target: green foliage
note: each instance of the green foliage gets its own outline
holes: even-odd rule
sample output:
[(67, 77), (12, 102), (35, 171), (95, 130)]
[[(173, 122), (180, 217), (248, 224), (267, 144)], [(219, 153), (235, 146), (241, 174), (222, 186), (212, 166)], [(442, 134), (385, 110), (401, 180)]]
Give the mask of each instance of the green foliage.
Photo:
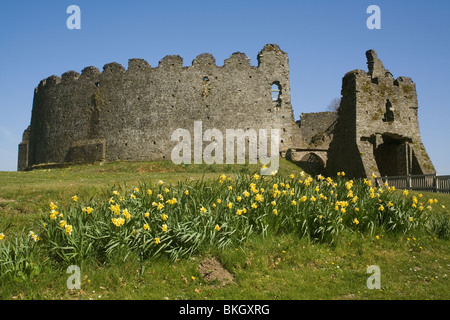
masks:
[(25, 235), (22, 231), (22, 234), (16, 235), (10, 241), (0, 240), (0, 282), (6, 279), (12, 279), (16, 281), (23, 281), (35, 277), (40, 271), (42, 266), (36, 262), (38, 236), (31, 232), (29, 235)]
[[(318, 243), (336, 246), (344, 235), (353, 234), (368, 237), (383, 235), (410, 235), (425, 232), (442, 239), (449, 239), (449, 218), (447, 213), (442, 213), (436, 199), (400, 192), (389, 186), (376, 188), (367, 180), (348, 180), (341, 172), (335, 180), (321, 176), (309, 177), (302, 172), (295, 174), (284, 172), (268, 176), (261, 176), (251, 172), (247, 165), (233, 173), (223, 174), (215, 178), (196, 179), (186, 182), (158, 182), (153, 178), (143, 182), (118, 183), (108, 188), (100, 189), (86, 189), (77, 196), (73, 193), (49, 202), (41, 212), (38, 222), (34, 222), (32, 234), (7, 232), (12, 223), (0, 224), (0, 231), (8, 235), (0, 241), (0, 274), (2, 278), (25, 279), (39, 273), (45, 262), (80, 265), (87, 263), (106, 265), (138, 257), (143, 271), (146, 261), (164, 258), (176, 261), (207, 252), (247, 247), (250, 241), (271, 237), (292, 236), (312, 244)], [(421, 250), (422, 245), (415, 243), (414, 250)]]
[(301, 174), (263, 176), (251, 174), (222, 175), (214, 180), (199, 180), (192, 183), (179, 183), (171, 186), (161, 181), (156, 186), (142, 183), (129, 187), (112, 187), (101, 200), (94, 197), (84, 200), (73, 197), (70, 204), (60, 208), (52, 202), (49, 209), (42, 213), (40, 246), (55, 260), (70, 263), (79, 263), (86, 260), (105, 262), (118, 255), (126, 259), (131, 252), (139, 256), (142, 261), (155, 258), (163, 255), (175, 260), (195, 254), (211, 248), (244, 247), (253, 234), (264, 237), (268, 235), (295, 234), (312, 242), (335, 243), (344, 230), (371, 235), (385, 233), (405, 233), (425, 228), (429, 215), (425, 214), (435, 202), (432, 198), (429, 203), (419, 202), (417, 198), (397, 193), (393, 187), (373, 188), (369, 180), (352, 181), (340, 176), (335, 180), (321, 176), (309, 177)]
[(450, 213), (446, 212), (444, 213), (433, 214), (430, 218), (427, 225), (432, 235), (435, 235), (440, 239), (450, 240)]

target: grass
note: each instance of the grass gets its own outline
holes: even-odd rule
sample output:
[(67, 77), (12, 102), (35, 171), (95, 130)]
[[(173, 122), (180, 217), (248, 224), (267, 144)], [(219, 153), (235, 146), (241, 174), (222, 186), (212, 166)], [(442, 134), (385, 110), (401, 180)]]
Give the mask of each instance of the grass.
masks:
[[(219, 248), (214, 246), (204, 247), (194, 254), (174, 261), (167, 256), (142, 261), (136, 252), (119, 251), (108, 259), (108, 264), (91, 258), (76, 262), (81, 268), (81, 290), (69, 290), (66, 285), (67, 277), (66, 268), (71, 264), (71, 260), (63, 261), (49, 259), (45, 251), (38, 252), (32, 260), (47, 262), (42, 266), (32, 263), (26, 266), (30, 272), (27, 276), (0, 279), (0, 299), (179, 299), (211, 300), (234, 299), (240, 300), (257, 299), (286, 299), (290, 300), (309, 299), (444, 299), (449, 299), (450, 249), (448, 237), (421, 230), (389, 233), (378, 229), (373, 233), (355, 229), (344, 229), (331, 245), (327, 242), (313, 242), (294, 233), (281, 232), (270, 232), (264, 237), (257, 234), (251, 234), (245, 244)], [(234, 172), (249, 173), (257, 168), (249, 166), (176, 166), (168, 162), (144, 163), (121, 162), (101, 165), (76, 166), (63, 169), (41, 170), (22, 173), (14, 172), (0, 172), (0, 232), (4, 231), (8, 238), (34, 228), (51, 201), (56, 201), (60, 207), (71, 205), (71, 197), (75, 194), (87, 201), (93, 196), (104, 200), (108, 199), (110, 190), (121, 185), (134, 186), (144, 181), (150, 185), (156, 185), (158, 180), (175, 185), (180, 181), (193, 183), (202, 177), (213, 180), (223, 173), (230, 174)], [(223, 286), (218, 283), (206, 283), (196, 266), (206, 257), (216, 257), (226, 269), (234, 275), (234, 282)], [(369, 265), (379, 265), (381, 274), (381, 290), (369, 290), (366, 283), (369, 276), (366, 272)], [(436, 198), (440, 206), (450, 207), (450, 195), (423, 193), (423, 199)], [(280, 170), (284, 175), (301, 170), (291, 163), (282, 160)], [(409, 196), (419, 197), (420, 192), (411, 192)], [(445, 220), (440, 228), (447, 231)], [(396, 191), (399, 197), (402, 191)]]
[[(206, 283), (200, 276), (197, 267), (204, 256), (194, 256), (188, 259), (175, 262), (162, 258), (156, 261), (146, 263), (145, 273), (141, 274), (141, 267), (138, 259), (129, 259), (125, 262), (103, 266), (86, 264), (81, 266), (81, 290), (69, 290), (66, 286), (66, 281), (69, 275), (59, 267), (49, 268), (39, 276), (29, 281), (11, 282), (1, 285), (0, 294), (1, 299), (137, 299), (171, 300), (175, 299), (216, 300), (228, 299), (235, 300), (248, 300), (355, 299), (361, 300), (370, 299), (440, 299), (447, 300), (449, 296), (449, 265), (448, 242), (417, 238), (423, 244), (425, 249), (419, 252), (411, 251), (411, 245), (406, 239), (386, 238), (379, 240), (348, 236), (344, 239), (349, 243), (342, 243), (332, 248), (323, 244), (314, 244), (289, 236), (260, 239), (254, 239), (246, 249), (232, 248), (218, 252), (203, 253), (218, 257), (226, 269), (234, 274), (235, 281), (225, 286), (217, 286)], [(366, 281), (369, 276), (366, 272), (368, 265), (379, 265), (381, 272), (381, 290), (371, 290), (367, 288)]]

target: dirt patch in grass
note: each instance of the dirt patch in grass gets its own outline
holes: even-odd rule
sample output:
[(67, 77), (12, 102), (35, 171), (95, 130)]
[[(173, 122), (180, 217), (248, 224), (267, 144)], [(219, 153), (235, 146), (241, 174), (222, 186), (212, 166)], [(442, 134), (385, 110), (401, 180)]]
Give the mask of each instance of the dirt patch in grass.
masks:
[(13, 199), (6, 199), (0, 198), (0, 206), (5, 204), (12, 203), (18, 203), (18, 201)]
[(234, 282), (234, 278), (232, 274), (224, 268), (220, 262), (215, 258), (205, 258), (198, 266), (198, 270), (203, 278), (209, 283), (215, 282), (219, 282), (221, 285), (225, 285), (229, 283)]
[(144, 164), (139, 167), (138, 166), (137, 172), (140, 173), (149, 173), (153, 172), (162, 173), (175, 172), (180, 171), (179, 168), (167, 166), (163, 164), (156, 163), (152, 164)]

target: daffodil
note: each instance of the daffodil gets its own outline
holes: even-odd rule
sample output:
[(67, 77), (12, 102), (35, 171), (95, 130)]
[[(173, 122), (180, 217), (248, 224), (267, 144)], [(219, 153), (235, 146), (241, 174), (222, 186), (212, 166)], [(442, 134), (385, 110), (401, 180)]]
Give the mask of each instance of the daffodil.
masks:
[(119, 227), (125, 223), (125, 219), (124, 219), (120, 217), (118, 218), (112, 218), (112, 222), (115, 226)]
[(59, 212), (55, 210), (52, 210), (50, 215), (50, 219), (52, 220), (56, 219), (56, 215), (57, 216)]
[(78, 201), (78, 197), (76, 195), (72, 197), (72, 199), (75, 203), (76, 202)]
[(353, 221), (354, 224), (358, 225), (359, 223), (358, 219), (356, 217)]
[(66, 225), (65, 227), (65, 231), (66, 235), (71, 235), (72, 233), (72, 229), (73, 231), (72, 225)]
[(147, 222), (143, 227), (144, 230), (148, 230), (149, 229), (149, 225)]
[(108, 208), (117, 215), (121, 214), (120, 213), (120, 205), (118, 204), (116, 205), (112, 205)]
[(91, 214), (93, 212), (93, 208), (89, 207), (84, 207), (82, 210), (82, 212), (86, 212), (87, 214)]
[(171, 205), (173, 205), (177, 203), (177, 199), (175, 198), (173, 198), (168, 200), (165, 202)]
[(274, 215), (278, 215), (278, 210), (277, 209), (273, 209), (273, 213)]
[(32, 240), (36, 242), (40, 240), (39, 236), (32, 231), (29, 231), (29, 236), (30, 236)]
[(166, 221), (168, 218), (169, 217), (165, 214), (162, 214), (161, 217), (162, 220)]
[(3, 240), (5, 237), (4, 233), (0, 233), (0, 240)]
[(125, 208), (122, 213), (123, 213), (123, 214), (126, 219), (130, 219), (131, 218), (131, 214), (129, 213), (128, 209)]
[(166, 224), (163, 224), (162, 227), (161, 226), (163, 232), (166, 232), (168, 228)]
[(160, 242), (160, 238), (155, 238), (155, 244), (159, 244)]
[(218, 231), (220, 231), (220, 228), (218, 224), (215, 225), (215, 230)]
[(50, 206), (50, 210), (52, 210), (52, 211), (57, 209), (57, 205), (53, 202), (51, 202), (49, 206)]

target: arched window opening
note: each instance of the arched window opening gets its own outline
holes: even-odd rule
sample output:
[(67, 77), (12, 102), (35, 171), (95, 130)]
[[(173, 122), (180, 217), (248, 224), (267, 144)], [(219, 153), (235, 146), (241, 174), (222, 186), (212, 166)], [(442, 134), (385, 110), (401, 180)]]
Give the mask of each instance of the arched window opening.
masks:
[(272, 101), (277, 103), (278, 106), (281, 102), (281, 86), (278, 82), (274, 82), (272, 85), (271, 92)]

